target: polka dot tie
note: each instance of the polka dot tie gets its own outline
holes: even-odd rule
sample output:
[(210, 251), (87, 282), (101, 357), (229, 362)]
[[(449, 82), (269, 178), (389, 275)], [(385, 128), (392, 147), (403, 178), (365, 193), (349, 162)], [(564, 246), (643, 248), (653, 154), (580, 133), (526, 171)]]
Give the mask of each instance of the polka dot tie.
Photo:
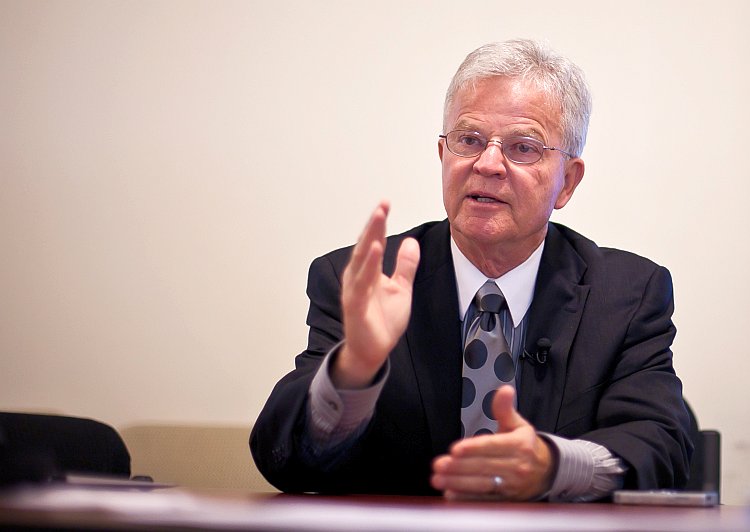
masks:
[(474, 303), (478, 312), (469, 325), (464, 345), (464, 357), (462, 387), (462, 402), (461, 421), (462, 437), (495, 433), (497, 429), (497, 423), (492, 413), (492, 400), (497, 389), (502, 384), (509, 384), (515, 386), (515, 369), (511, 353), (503, 333), (500, 317), (500, 311), (506, 304), (503, 294), (493, 281), (488, 280), (477, 292)]

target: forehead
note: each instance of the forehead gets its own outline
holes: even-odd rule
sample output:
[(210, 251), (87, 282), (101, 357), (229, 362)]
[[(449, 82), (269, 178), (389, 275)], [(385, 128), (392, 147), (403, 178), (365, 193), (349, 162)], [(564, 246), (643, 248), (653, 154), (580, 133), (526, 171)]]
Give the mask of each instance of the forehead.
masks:
[(495, 134), (512, 130), (526, 130), (535, 131), (547, 139), (560, 134), (560, 111), (558, 105), (544, 92), (533, 83), (522, 79), (496, 76), (479, 80), (458, 90), (448, 108), (446, 116), (446, 126), (448, 131), (462, 127), (481, 129), (483, 133)]

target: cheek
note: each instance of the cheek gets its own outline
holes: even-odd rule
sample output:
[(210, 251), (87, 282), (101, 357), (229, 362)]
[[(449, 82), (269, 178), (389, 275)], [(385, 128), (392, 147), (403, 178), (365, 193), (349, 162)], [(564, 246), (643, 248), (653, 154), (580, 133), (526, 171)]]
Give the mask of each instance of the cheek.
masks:
[(551, 184), (548, 192), (549, 198), (550, 209), (554, 209), (558, 199), (564, 186), (564, 180), (562, 177), (558, 177)]
[(514, 198), (513, 207), (513, 215), (516, 219), (518, 223), (531, 223), (536, 225), (542, 220), (549, 219), (554, 208), (556, 195), (555, 191), (557, 187), (553, 182), (536, 177), (529, 179), (527, 175), (527, 179), (516, 179), (513, 184), (513, 194)]
[(454, 217), (457, 210), (456, 200), (457, 194), (451, 180), (447, 177), (443, 175), (442, 192), (444, 209), (450, 220)]
[(536, 203), (550, 213), (554, 208), (563, 186), (563, 177), (560, 172), (555, 172), (546, 174), (542, 173), (537, 178), (536, 190), (534, 192), (536, 196)]
[(447, 210), (450, 204), (455, 202), (459, 194), (461, 180), (455, 166), (446, 163), (444, 159), (442, 166), (442, 179), (443, 199)]

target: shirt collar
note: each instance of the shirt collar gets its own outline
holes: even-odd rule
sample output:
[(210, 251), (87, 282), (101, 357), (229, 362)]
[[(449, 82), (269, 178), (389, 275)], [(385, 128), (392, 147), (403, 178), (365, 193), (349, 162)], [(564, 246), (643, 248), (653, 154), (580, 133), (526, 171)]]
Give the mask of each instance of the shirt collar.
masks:
[[(531, 304), (534, 292), (534, 287), (544, 246), (544, 240), (536, 249), (523, 263), (496, 279), (493, 279), (504, 295), (508, 305), (514, 326), (517, 327), (523, 319)], [(460, 250), (451, 236), (451, 250), (456, 277), (459, 303), (459, 319), (463, 321), (467, 311), (477, 291), (488, 279), (478, 268), (467, 259)]]

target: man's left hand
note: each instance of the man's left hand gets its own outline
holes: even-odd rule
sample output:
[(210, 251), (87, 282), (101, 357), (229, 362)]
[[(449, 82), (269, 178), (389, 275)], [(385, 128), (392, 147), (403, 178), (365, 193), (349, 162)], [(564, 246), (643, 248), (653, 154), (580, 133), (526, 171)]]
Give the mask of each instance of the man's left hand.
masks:
[(552, 483), (555, 466), (549, 444), (538, 435), (533, 426), (516, 411), (513, 405), (515, 390), (509, 386), (501, 386), (496, 393), (493, 402), (493, 411), (499, 427), (497, 434), (476, 436), (457, 441), (452, 446), (448, 454), (437, 457), (434, 461), (431, 483), (434, 488), (443, 491), (446, 498), (493, 498), (505, 500), (520, 501), (536, 499), (548, 491)]

